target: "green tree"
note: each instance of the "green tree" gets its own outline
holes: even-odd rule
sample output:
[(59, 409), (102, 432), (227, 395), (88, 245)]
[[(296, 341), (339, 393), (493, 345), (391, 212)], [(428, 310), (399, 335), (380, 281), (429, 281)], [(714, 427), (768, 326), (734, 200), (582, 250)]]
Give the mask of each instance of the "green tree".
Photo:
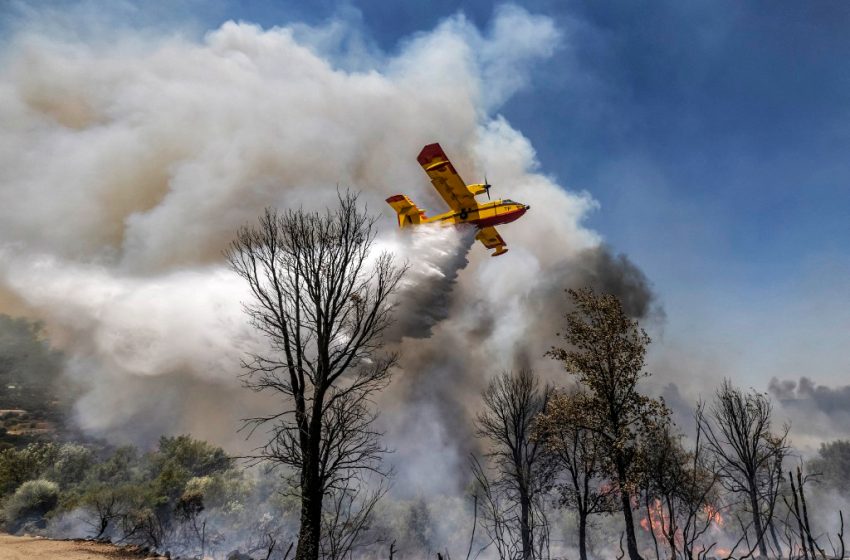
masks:
[(96, 463), (89, 472), (89, 479), (106, 484), (117, 485), (137, 480), (142, 477), (142, 467), (139, 452), (134, 446), (122, 446), (114, 450), (106, 459)]
[(233, 467), (233, 460), (221, 448), (200, 440), (196, 440), (186, 435), (174, 437), (161, 436), (158, 450), (148, 457), (152, 479), (152, 485), (159, 497), (160, 504), (172, 508), (183, 493), (186, 485), (190, 479), (221, 473)]
[(194, 439), (187, 435), (174, 437), (161, 436), (157, 453), (152, 458), (153, 469), (161, 471), (170, 465), (188, 473), (191, 477), (201, 477), (229, 470), (233, 465), (233, 459), (221, 448), (204, 441)]
[(59, 447), (52, 462), (44, 473), (44, 477), (57, 483), (62, 490), (69, 488), (85, 479), (95, 463), (96, 458), (92, 449), (83, 445), (71, 443), (65, 443)]
[(13, 448), (6, 449), (0, 452), (0, 495), (6, 495), (13, 492), (25, 482), (39, 478), (55, 463), (61, 446), (53, 443), (32, 443), (22, 448), (17, 449)]
[(819, 480), (825, 488), (845, 494), (850, 493), (850, 487), (847, 483), (850, 478), (850, 440), (837, 440), (820, 444), (818, 455), (810, 460), (807, 471), (819, 474)]
[(562, 336), (568, 348), (553, 347), (548, 354), (561, 362), (568, 373), (575, 376), (586, 393), (586, 403), (578, 424), (593, 433), (604, 457), (602, 465), (603, 471), (614, 483), (619, 494), (626, 531), (627, 550), (631, 560), (642, 560), (638, 551), (631, 503), (641, 477), (641, 440), (643, 435), (668, 416), (669, 412), (662, 401), (645, 396), (638, 391), (638, 382), (651, 374), (644, 370), (646, 350), (651, 339), (635, 320), (626, 315), (619, 300), (613, 295), (597, 295), (590, 289), (572, 290), (568, 292), (576, 308), (566, 316), (566, 329)]

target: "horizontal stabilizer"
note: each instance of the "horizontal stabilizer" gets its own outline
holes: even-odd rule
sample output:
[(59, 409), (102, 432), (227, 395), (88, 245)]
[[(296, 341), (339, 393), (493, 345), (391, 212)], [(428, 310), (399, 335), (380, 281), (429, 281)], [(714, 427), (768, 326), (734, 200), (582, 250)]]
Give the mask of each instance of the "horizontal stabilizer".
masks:
[(397, 212), (399, 225), (400, 228), (421, 223), (425, 215), (412, 201), (408, 196), (399, 194), (388, 198), (386, 202)]

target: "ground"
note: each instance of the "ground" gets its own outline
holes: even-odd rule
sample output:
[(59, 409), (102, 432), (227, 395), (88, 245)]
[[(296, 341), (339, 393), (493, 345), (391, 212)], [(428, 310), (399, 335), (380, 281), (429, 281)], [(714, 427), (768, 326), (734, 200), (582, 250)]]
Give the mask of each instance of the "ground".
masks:
[(0, 534), (0, 560), (30, 560), (34, 559), (45, 560), (127, 560), (157, 559), (161, 557), (140, 555), (137, 551), (108, 544), (83, 541), (58, 541), (35, 537)]

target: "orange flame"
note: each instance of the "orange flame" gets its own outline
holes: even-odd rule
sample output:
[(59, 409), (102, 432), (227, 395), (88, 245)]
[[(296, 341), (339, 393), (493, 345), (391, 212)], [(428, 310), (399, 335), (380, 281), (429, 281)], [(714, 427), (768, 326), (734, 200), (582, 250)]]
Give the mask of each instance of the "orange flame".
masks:
[(725, 524), (725, 520), (718, 510), (718, 509), (713, 506), (709, 504), (705, 506), (704, 511), (707, 517), (708, 521), (712, 523), (719, 528), (723, 528)]
[[(640, 525), (647, 533), (651, 530), (656, 538), (666, 541), (672, 525), (668, 512), (664, 508), (660, 499), (655, 499), (648, 509), (649, 515), (644, 517), (640, 520)], [(677, 528), (675, 532), (675, 539), (680, 542), (681, 536), (681, 531)]]

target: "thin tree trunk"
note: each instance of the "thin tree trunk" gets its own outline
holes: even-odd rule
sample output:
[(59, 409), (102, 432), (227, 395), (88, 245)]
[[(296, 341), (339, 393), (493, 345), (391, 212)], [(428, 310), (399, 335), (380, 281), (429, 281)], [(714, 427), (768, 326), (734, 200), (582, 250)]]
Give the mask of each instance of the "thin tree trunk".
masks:
[(652, 518), (652, 513), (650, 504), (651, 500), (649, 493), (647, 492), (645, 495), (645, 501), (647, 520), (649, 528), (649, 531), (653, 541), (656, 556), (656, 560), (660, 560), (660, 553), (656, 536), (655, 531), (654, 522)]
[(587, 560), (586, 541), (587, 519), (587, 513), (583, 511), (579, 511), (579, 550), (580, 560)]
[[(665, 498), (667, 510), (667, 528), (665, 532), (670, 550), (670, 560), (676, 560), (677, 556), (676, 536), (678, 529), (676, 525), (676, 514), (671, 496), (668, 494)], [(662, 530), (664, 527), (664, 523), (663, 508), (662, 511)], [(684, 535), (682, 535), (682, 541), (684, 541)]]
[(530, 501), (526, 492), (521, 491), (520, 495), (521, 515), (520, 521), (522, 552), (522, 556), (523, 560), (530, 560), (533, 554), (532, 547), (530, 525), (529, 521), (530, 513)]
[[(805, 560), (809, 560), (808, 553), (806, 547), (806, 536), (802, 517), (800, 513), (797, 490), (795, 486), (794, 479), (792, 474), (789, 470), (789, 478), (791, 486), (794, 506), (794, 514), (797, 519), (802, 552)], [(793, 551), (789, 551), (790, 554)]]
[(643, 560), (638, 551), (631, 505), (631, 495), (627, 492), (621, 491), (621, 500), (625, 526), (626, 530), (627, 549), (630, 560)]
[[(763, 558), (767, 558), (767, 550), (764, 538), (764, 530), (758, 504), (758, 499), (755, 491), (750, 490), (749, 495), (751, 504), (753, 519), (760, 556)], [(751, 488), (755, 488), (755, 482), (751, 481), (750, 486)]]
[(768, 523), (768, 527), (777, 552), (781, 556), (782, 554), (782, 548), (780, 544), (776, 533), (775, 526), (772, 519)]
[(800, 500), (802, 508), (803, 518), (805, 525), (806, 532), (812, 558), (816, 558), (815, 550), (816, 546), (812, 534), (808, 516), (806, 500), (804, 493), (802, 474), (801, 470), (798, 466), (797, 471), (798, 488), (800, 496)]

